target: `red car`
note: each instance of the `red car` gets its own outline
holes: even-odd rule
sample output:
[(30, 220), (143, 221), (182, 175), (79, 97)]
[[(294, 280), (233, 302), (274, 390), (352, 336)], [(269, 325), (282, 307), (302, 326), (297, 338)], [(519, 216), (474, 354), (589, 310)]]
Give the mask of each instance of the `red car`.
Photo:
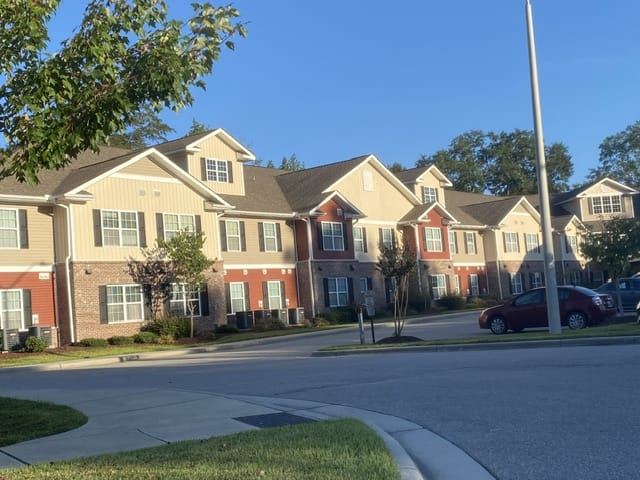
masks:
[[(546, 296), (546, 289), (542, 287), (530, 290), (516, 297), (507, 303), (484, 310), (479, 317), (479, 328), (489, 329), (495, 334), (503, 334), (510, 330), (519, 332), (526, 328), (548, 327)], [(576, 286), (559, 286), (558, 291), (561, 324), (572, 329), (584, 328), (588, 325), (597, 324), (616, 314), (616, 310), (612, 298), (606, 294), (600, 294), (587, 288)]]

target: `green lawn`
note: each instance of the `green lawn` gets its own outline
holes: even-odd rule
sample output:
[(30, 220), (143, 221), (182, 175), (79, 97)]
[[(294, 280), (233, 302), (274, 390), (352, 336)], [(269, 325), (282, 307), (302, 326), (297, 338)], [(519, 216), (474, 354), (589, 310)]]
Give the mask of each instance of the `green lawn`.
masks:
[(70, 407), (44, 402), (40, 402), (3, 397), (0, 397), (0, 410), (2, 416), (0, 422), (0, 447), (63, 432), (80, 427), (87, 422), (87, 417), (80, 412)]
[(371, 429), (359, 421), (344, 419), (245, 432), (201, 441), (178, 442), (168, 445), (117, 454), (111, 454), (75, 460), (25, 467), (3, 471), (3, 476), (12, 480), (65, 480), (69, 479), (96, 480), (109, 479), (152, 480), (244, 480), (254, 478), (288, 480), (400, 480), (400, 474), (382, 439)]

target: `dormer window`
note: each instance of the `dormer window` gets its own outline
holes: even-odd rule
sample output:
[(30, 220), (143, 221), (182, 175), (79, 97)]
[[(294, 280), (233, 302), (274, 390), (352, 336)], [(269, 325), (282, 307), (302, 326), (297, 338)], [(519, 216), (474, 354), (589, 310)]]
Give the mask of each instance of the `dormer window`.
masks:
[(223, 160), (219, 160), (211, 158), (204, 159), (206, 179), (207, 181), (223, 183), (230, 183), (229, 166), (229, 162)]
[(437, 195), (437, 189), (434, 187), (427, 186), (423, 186), (423, 203), (427, 204), (428, 203), (432, 203), (437, 201), (438, 200)]
[(602, 214), (620, 213), (623, 212), (623, 203), (620, 195), (604, 195), (591, 197), (589, 199), (591, 213), (595, 215)]

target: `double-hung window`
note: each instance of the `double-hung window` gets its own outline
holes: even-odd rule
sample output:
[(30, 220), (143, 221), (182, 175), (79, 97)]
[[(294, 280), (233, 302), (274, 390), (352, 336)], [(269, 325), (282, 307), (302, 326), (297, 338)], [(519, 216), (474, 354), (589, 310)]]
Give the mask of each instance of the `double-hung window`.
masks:
[(604, 214), (619, 213), (623, 211), (623, 207), (622, 200), (620, 195), (602, 195), (604, 196), (590, 197), (591, 208), (592, 214)]
[(279, 309), (283, 308), (282, 300), (281, 281), (267, 281), (267, 293), (268, 309)]
[(436, 300), (446, 295), (447, 294), (446, 283), (446, 279), (444, 274), (435, 274), (431, 276), (431, 282), (433, 299)]
[[(23, 308), (23, 290), (19, 289), (11, 289), (7, 290), (0, 290), (0, 328), (9, 330), (10, 329), (22, 329), (26, 328)], [(30, 322), (30, 318), (26, 320)]]
[(519, 273), (513, 273), (513, 272), (509, 274), (510, 276), (510, 281), (511, 293), (514, 295), (519, 294), (523, 292), (522, 277), (523, 276)]
[(348, 281), (346, 277), (336, 277), (332, 278), (327, 278), (326, 282), (328, 301), (330, 307), (339, 307), (348, 305), (349, 299)]
[(453, 231), (449, 231), (448, 234), (449, 245), (450, 253), (453, 255), (458, 253), (457, 236), (457, 232)]
[(185, 230), (191, 232), (195, 232), (195, 215), (171, 214), (163, 214), (164, 239), (168, 241), (175, 237), (180, 232)]
[(144, 320), (144, 308), (142, 286), (134, 284), (132, 285), (109, 285), (106, 287), (107, 307), (107, 313), (108, 323), (123, 323)]
[(428, 227), (424, 227), (425, 245), (425, 250), (428, 252), (442, 252), (443, 250), (442, 233), (440, 228)]
[(183, 283), (175, 283), (171, 285), (170, 302), (170, 312), (176, 315), (191, 316), (191, 308), (193, 308), (193, 314), (197, 317), (201, 316), (200, 292), (200, 288), (196, 286), (187, 285)]
[(432, 203), (437, 201), (438, 199), (437, 194), (437, 190), (435, 187), (427, 186), (423, 186), (423, 203)]
[(469, 276), (469, 280), (470, 292), (472, 296), (479, 296), (480, 292), (479, 285), (479, 278), (478, 274), (470, 274)]
[(278, 252), (278, 239), (276, 223), (272, 222), (262, 222), (262, 232), (265, 252)]
[(575, 254), (578, 252), (577, 243), (577, 237), (573, 235), (566, 235), (566, 252), (570, 254)]
[(366, 244), (366, 239), (365, 234), (364, 227), (360, 226), (354, 226), (353, 228), (354, 244), (354, 248), (355, 252), (359, 252), (363, 253), (367, 251)]
[(0, 248), (19, 248), (19, 230), (18, 209), (0, 209)]
[(229, 164), (227, 161), (210, 158), (205, 158), (206, 178), (207, 181), (223, 183), (229, 183)]
[(540, 248), (539, 241), (537, 233), (525, 233), (525, 241), (526, 249), (527, 253), (540, 253)]
[(324, 250), (335, 251), (345, 251), (343, 228), (343, 224), (338, 222), (321, 222), (322, 244)]
[(138, 216), (137, 212), (129, 211), (102, 210), (101, 214), (102, 236), (104, 246), (139, 246), (138, 229)]
[(381, 241), (384, 248), (395, 248), (395, 240), (394, 229), (390, 228), (381, 228)]
[(472, 232), (464, 232), (465, 246), (465, 250), (467, 254), (477, 254), (476, 247), (475, 234)]
[(245, 284), (242, 282), (230, 282), (229, 287), (230, 301), (231, 313), (246, 311), (247, 307), (245, 303)]
[(237, 252), (241, 251), (242, 245), (241, 239), (241, 235), (240, 222), (236, 220), (225, 220), (226, 243), (227, 251), (233, 252)]
[(504, 249), (506, 253), (515, 253), (519, 252), (519, 246), (518, 237), (517, 233), (513, 232), (504, 232)]
[(544, 286), (544, 281), (542, 272), (531, 272), (530, 277), (531, 284), (531, 288), (535, 288)]

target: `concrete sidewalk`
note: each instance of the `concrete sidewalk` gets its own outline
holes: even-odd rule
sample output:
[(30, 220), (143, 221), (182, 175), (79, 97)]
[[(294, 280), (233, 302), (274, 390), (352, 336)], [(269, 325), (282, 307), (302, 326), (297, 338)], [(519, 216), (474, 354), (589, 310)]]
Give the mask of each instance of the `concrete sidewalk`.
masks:
[(0, 448), (0, 469), (162, 445), (182, 440), (201, 439), (260, 428), (246, 422), (246, 416), (265, 425), (293, 423), (301, 418), (319, 420), (350, 417), (361, 420), (377, 431), (386, 443), (398, 466), (403, 480), (434, 480), (493, 479), (489, 473), (461, 450), (442, 438), (416, 424), (403, 419), (370, 411), (315, 402), (265, 397), (221, 395), (171, 389), (140, 389), (132, 394), (130, 390), (124, 395), (112, 390), (94, 393), (93, 398), (80, 401), (64, 391), (55, 392), (45, 400), (68, 405), (83, 411), (89, 418), (88, 423), (78, 429), (52, 436)]

